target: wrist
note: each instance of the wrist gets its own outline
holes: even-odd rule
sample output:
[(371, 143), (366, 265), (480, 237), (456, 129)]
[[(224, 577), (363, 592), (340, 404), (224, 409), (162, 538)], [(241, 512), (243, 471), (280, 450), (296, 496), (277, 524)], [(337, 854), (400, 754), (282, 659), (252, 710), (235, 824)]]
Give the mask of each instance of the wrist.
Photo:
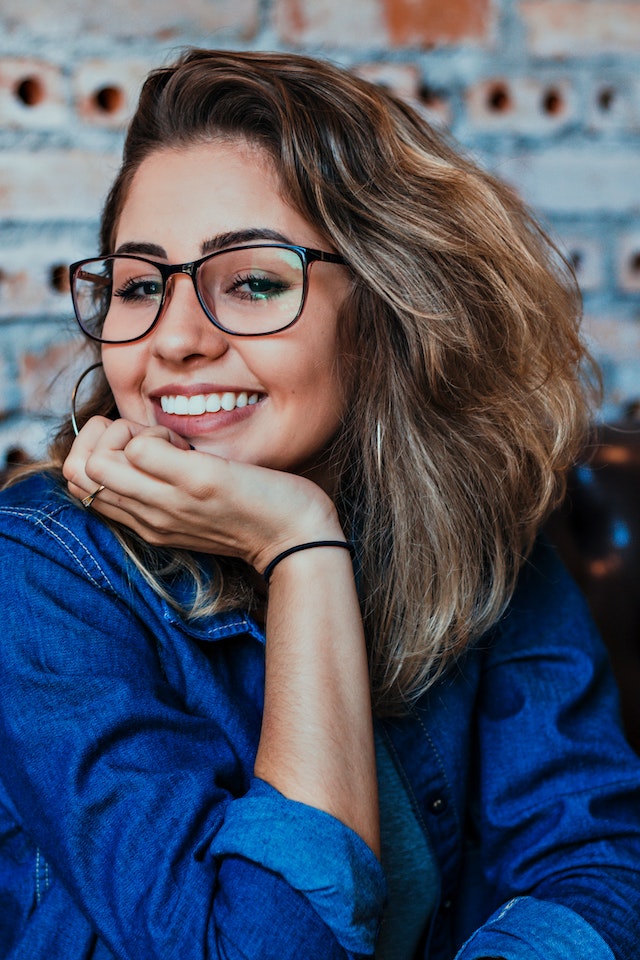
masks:
[(264, 576), (265, 571), (275, 558), (290, 550), (297, 550), (303, 544), (330, 541), (345, 543), (347, 539), (343, 530), (333, 501), (316, 487), (317, 497), (298, 506), (294, 515), (281, 519), (277, 526), (273, 528), (272, 535), (254, 552), (250, 562), (257, 572)]
[(262, 574), (268, 586), (273, 571), (281, 562), (286, 560), (291, 556), (306, 550), (327, 549), (340, 549), (347, 550), (350, 554), (352, 560), (355, 554), (355, 549), (352, 542), (343, 539), (331, 540), (316, 540), (295, 545), (288, 548), (277, 554), (266, 566)]

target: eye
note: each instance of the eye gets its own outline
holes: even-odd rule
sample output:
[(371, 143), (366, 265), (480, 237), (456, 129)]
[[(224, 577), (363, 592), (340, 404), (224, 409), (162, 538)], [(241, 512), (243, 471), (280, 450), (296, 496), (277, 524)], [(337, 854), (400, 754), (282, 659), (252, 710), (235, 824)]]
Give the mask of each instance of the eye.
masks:
[(151, 301), (156, 302), (161, 298), (163, 285), (161, 280), (156, 278), (139, 278), (131, 277), (121, 283), (114, 292), (113, 296), (118, 298), (126, 304), (131, 303), (143, 303)]
[(232, 280), (227, 291), (228, 295), (236, 296), (241, 299), (251, 301), (259, 301), (271, 299), (284, 293), (289, 289), (289, 284), (282, 278), (256, 274), (248, 274), (244, 276), (238, 276)]

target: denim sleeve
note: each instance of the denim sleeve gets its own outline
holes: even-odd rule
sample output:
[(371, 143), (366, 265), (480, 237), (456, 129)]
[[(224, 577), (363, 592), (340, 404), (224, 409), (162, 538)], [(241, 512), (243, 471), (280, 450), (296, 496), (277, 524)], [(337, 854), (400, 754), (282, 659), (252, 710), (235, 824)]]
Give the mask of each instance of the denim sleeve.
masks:
[(512, 899), (472, 935), (456, 956), (456, 960), (486, 960), (494, 957), (509, 960), (589, 960), (616, 960), (609, 947), (590, 925), (574, 912), (556, 904), (542, 903), (530, 897)]
[[(574, 942), (591, 944), (579, 954), (597, 960), (637, 960), (640, 941), (640, 762), (626, 742), (621, 730), (617, 692), (604, 646), (597, 635), (581, 596), (549, 547), (535, 553), (487, 659), (479, 700), (475, 821), (480, 864), (479, 886), (488, 904), (509, 903), (468, 943), (460, 958), (497, 955), (513, 960), (576, 956), (567, 945)], [(539, 939), (544, 929), (544, 951)]]
[[(253, 780), (240, 794), (230, 786), (238, 782), (238, 748), (224, 722), (192, 712), (164, 677), (151, 632), (123, 599), (132, 588), (84, 557), (82, 567), (43, 533), (32, 550), (9, 538), (0, 538), (0, 586), (3, 610), (3, 634), (0, 649), (0, 782), (15, 819), (46, 857), (56, 884), (62, 885), (109, 950), (123, 960), (301, 960), (345, 960), (372, 955), (385, 884), (377, 859), (357, 835), (328, 814), (289, 800), (261, 781)], [(37, 909), (46, 917), (46, 900), (56, 901), (51, 890)]]
[[(372, 949), (378, 926), (377, 912), (371, 912), (371, 904), (381, 904), (384, 897), (384, 887), (378, 863), (374, 855), (357, 835), (328, 814), (303, 804), (290, 801), (265, 782), (256, 778), (247, 794), (228, 807), (226, 816), (211, 845), (211, 852), (214, 858), (232, 854), (241, 856), (253, 862), (266, 864), (309, 898), (320, 915), (326, 918), (342, 946), (358, 954)], [(294, 836), (297, 845), (291, 845)]]

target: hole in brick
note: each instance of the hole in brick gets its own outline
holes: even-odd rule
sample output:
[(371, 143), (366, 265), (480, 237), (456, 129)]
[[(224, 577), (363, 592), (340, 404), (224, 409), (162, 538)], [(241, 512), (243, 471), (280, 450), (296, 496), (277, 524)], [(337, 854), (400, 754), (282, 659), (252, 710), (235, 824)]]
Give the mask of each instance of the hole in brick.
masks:
[(59, 293), (68, 293), (70, 288), (68, 269), (66, 265), (63, 264), (53, 265), (50, 271), (50, 283), (52, 288)]
[(16, 446), (11, 446), (6, 453), (6, 465), (25, 465), (29, 463), (30, 459), (27, 453), (20, 447)]
[(442, 101), (443, 95), (427, 85), (421, 85), (418, 91), (418, 96), (421, 102), (428, 108), (434, 108)]
[(630, 270), (632, 274), (640, 276), (640, 250), (632, 253), (630, 257), (629, 262)]
[(497, 84), (490, 88), (487, 94), (487, 107), (491, 112), (500, 113), (505, 112), (510, 109), (512, 103), (510, 94), (506, 85), (502, 84)]
[(597, 97), (597, 102), (599, 109), (603, 112), (607, 112), (612, 108), (616, 95), (614, 89), (606, 87), (600, 90)]
[(15, 95), (25, 106), (32, 107), (37, 105), (45, 98), (45, 88), (43, 82), (37, 77), (31, 76), (25, 78), (18, 83), (15, 88)]
[(542, 111), (548, 115), (557, 115), (563, 111), (564, 107), (564, 101), (562, 96), (558, 90), (553, 87), (545, 92), (542, 101)]
[(571, 265), (576, 273), (581, 269), (584, 260), (582, 252), (578, 250), (573, 250), (569, 252), (568, 258)]
[(124, 93), (121, 88), (114, 86), (105, 86), (94, 93), (94, 103), (97, 109), (101, 112), (110, 114), (118, 112), (124, 106), (125, 100)]

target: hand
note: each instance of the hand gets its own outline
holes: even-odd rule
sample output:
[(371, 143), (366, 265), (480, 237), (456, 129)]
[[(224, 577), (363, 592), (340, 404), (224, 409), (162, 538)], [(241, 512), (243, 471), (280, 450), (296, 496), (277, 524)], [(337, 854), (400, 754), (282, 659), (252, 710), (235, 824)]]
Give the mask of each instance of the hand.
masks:
[(82, 428), (62, 468), (71, 494), (81, 500), (103, 483), (105, 487), (91, 504), (93, 510), (132, 529), (151, 545), (189, 549), (193, 551), (239, 557), (261, 572), (276, 554), (303, 541), (344, 538), (332, 501), (318, 486), (305, 478), (192, 450), (184, 439), (161, 426), (147, 427), (128, 421), (94, 417)]
[[(378, 807), (366, 644), (351, 563), (346, 551), (313, 550), (297, 553), (278, 567), (269, 589), (263, 724), (253, 772), (289, 798), (322, 809), (355, 830), (375, 852), (379, 849)], [(93, 418), (82, 428), (62, 468), (72, 495), (82, 498), (104, 484), (91, 509), (134, 530), (151, 544), (240, 557), (262, 573), (271, 559), (291, 546), (315, 540), (345, 539), (333, 503), (321, 488), (308, 479), (191, 450), (184, 440), (162, 427), (145, 427), (128, 421)]]

